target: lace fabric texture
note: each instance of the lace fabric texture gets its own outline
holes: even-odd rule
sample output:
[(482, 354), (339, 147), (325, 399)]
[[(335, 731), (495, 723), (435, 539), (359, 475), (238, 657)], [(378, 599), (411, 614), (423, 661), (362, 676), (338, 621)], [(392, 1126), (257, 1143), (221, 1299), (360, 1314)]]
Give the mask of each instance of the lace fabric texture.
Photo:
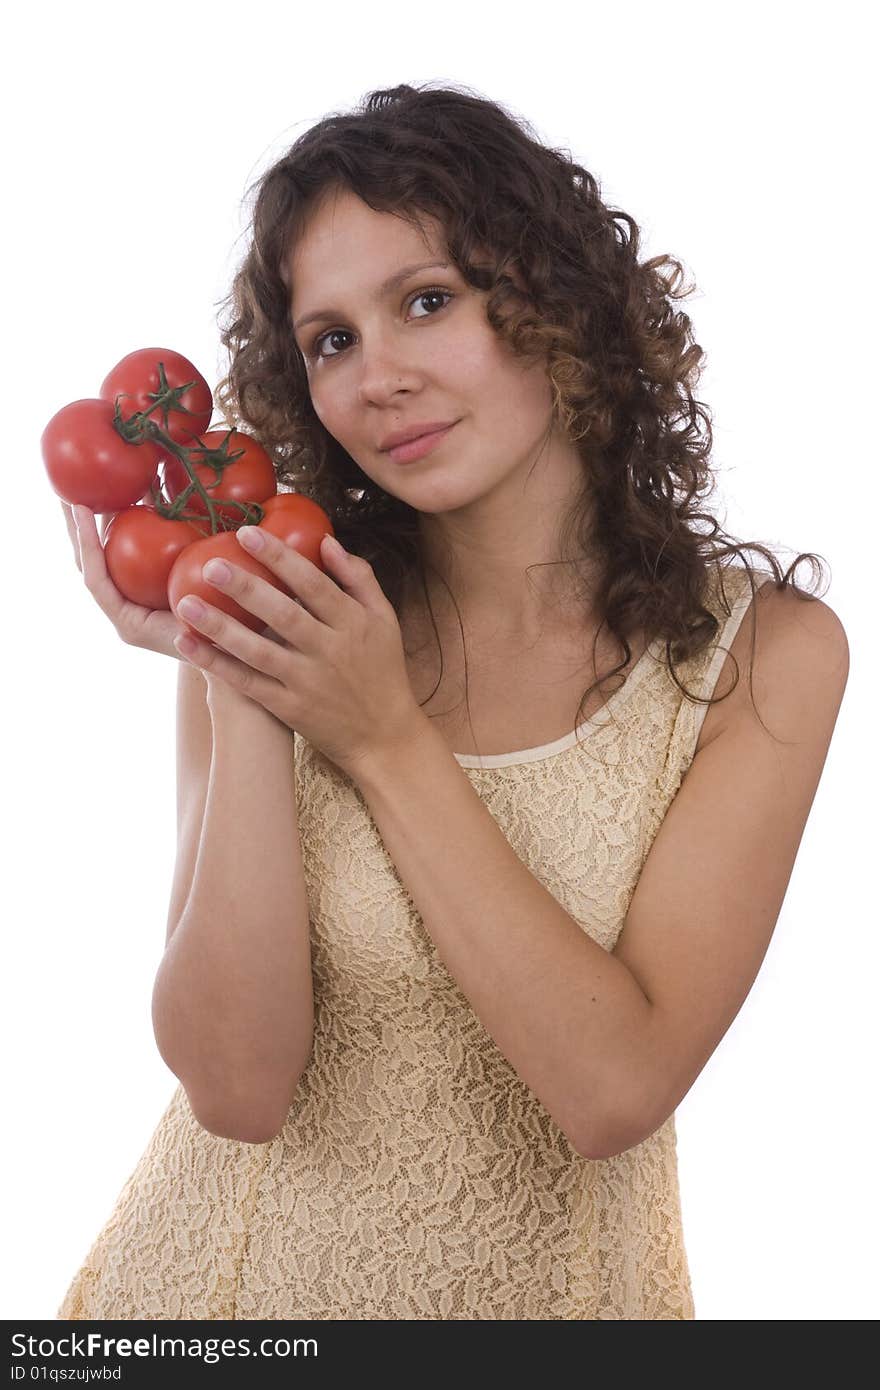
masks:
[[(264, 1146), (221, 1139), (200, 1128), (180, 1085), (58, 1309), (62, 1319), (694, 1319), (695, 1311), (681, 1221), (674, 1115), (642, 1143), (609, 1159), (588, 1160), (578, 1154), (482, 1027), (433, 945), (355, 784), (296, 733), (297, 797), (311, 920), (315, 1015), (314, 1051), (281, 1135)], [(660, 644), (647, 651), (618, 692), (573, 739), (497, 759), (458, 759), (522, 861), (594, 940), (612, 951), (652, 842), (692, 760), (706, 707), (686, 700), (667, 672)], [(724, 570), (729, 617), (714, 588), (708, 602), (723, 628), (708, 650), (677, 670), (684, 686), (702, 696), (712, 695), (728, 648), (753, 598), (744, 568)]]

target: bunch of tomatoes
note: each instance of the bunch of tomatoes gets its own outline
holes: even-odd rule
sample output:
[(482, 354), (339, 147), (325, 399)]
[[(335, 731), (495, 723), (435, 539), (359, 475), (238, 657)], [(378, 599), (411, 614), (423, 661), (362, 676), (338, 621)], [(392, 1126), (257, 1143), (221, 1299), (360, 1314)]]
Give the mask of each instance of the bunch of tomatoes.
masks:
[(256, 632), (265, 624), (202, 578), (202, 567), (212, 557), (222, 557), (256, 574), (292, 598), (296, 598), (279, 578), (242, 549), (233, 534), (242, 524), (256, 524), (283, 540), (323, 570), (319, 545), (324, 534), (335, 534), (328, 515), (313, 500), (296, 493), (279, 493), (271, 457), (255, 438), (234, 429), (210, 430), (214, 399), (207, 382), (188, 358), (168, 349), (148, 348), (129, 353), (108, 372), (97, 397), (77, 400), (61, 408), (48, 423), (41, 437), (42, 456), (53, 489), (67, 503), (84, 505), (103, 517), (102, 540), (108, 573), (121, 594), (139, 606), (175, 611), (180, 598), (192, 592)]

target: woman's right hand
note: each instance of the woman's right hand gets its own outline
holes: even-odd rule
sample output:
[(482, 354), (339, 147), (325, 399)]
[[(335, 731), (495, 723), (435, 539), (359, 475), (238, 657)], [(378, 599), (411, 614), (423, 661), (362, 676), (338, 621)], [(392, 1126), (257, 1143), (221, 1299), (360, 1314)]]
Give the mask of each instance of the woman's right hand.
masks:
[(77, 565), (92, 596), (113, 624), (122, 640), (128, 644), (168, 655), (180, 661), (184, 660), (172, 643), (188, 629), (170, 610), (154, 610), (140, 606), (125, 598), (114, 584), (107, 570), (102, 543), (98, 533), (95, 515), (89, 508), (81, 505), (74, 506), (62, 500), (61, 502)]

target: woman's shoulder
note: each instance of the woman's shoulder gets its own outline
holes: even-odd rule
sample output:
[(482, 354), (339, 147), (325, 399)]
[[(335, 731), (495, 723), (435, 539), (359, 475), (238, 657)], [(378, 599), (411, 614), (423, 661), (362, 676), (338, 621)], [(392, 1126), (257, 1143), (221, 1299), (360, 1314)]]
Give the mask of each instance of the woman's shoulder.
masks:
[[(709, 711), (720, 711), (711, 722), (717, 733), (729, 728), (734, 720), (745, 717), (757, 720), (756, 709), (788, 704), (801, 681), (801, 694), (808, 689), (820, 703), (825, 691), (829, 700), (838, 702), (848, 665), (848, 644), (843, 625), (833, 608), (819, 597), (787, 584), (780, 586), (772, 570), (755, 568), (751, 577), (746, 567), (738, 565), (726, 569), (722, 583), (713, 586), (713, 598), (709, 603), (721, 625), (716, 642), (725, 652), (715, 690), (719, 696), (730, 690), (729, 698)], [(732, 634), (728, 643), (724, 641), (725, 630)], [(726, 600), (721, 601), (722, 585)]]

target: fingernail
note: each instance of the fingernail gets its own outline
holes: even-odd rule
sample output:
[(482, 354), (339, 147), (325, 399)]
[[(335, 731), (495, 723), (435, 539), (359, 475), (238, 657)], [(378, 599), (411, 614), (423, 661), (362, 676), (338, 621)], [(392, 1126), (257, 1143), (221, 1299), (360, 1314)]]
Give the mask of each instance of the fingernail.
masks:
[(240, 541), (246, 550), (256, 551), (260, 549), (264, 546), (265, 540), (264, 536), (257, 526), (248, 525), (238, 528), (237, 534)]
[(343, 554), (347, 553), (336, 538), (327, 533), (323, 539), (334, 554)]
[(203, 566), (202, 574), (207, 580), (219, 583), (226, 583), (231, 579), (232, 572), (228, 564), (224, 561), (220, 559), (212, 559)]

